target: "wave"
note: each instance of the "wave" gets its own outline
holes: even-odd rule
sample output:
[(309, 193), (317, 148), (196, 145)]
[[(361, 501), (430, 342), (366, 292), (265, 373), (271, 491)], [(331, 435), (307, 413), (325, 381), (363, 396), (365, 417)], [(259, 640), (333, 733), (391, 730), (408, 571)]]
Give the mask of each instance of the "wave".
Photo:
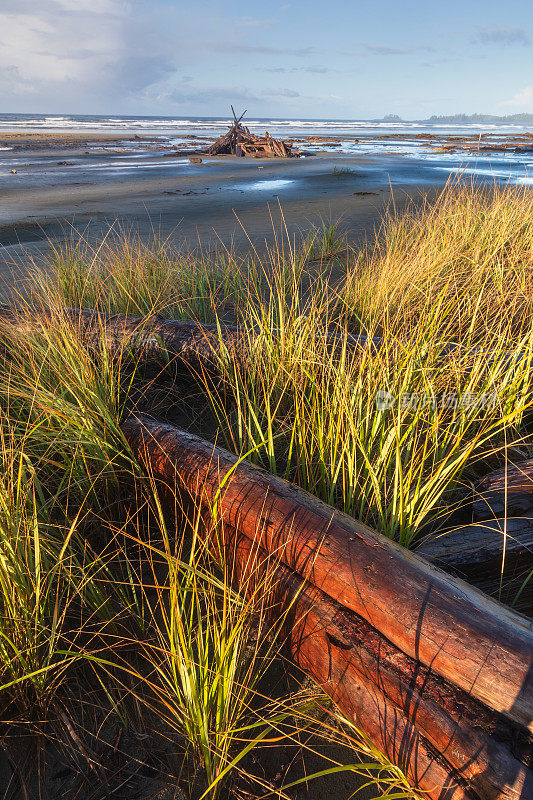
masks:
[[(28, 115), (0, 114), (0, 129), (37, 128), (52, 130), (58, 129), (84, 131), (132, 131), (149, 131), (162, 134), (166, 131), (178, 130), (189, 133), (209, 132), (217, 134), (230, 124), (231, 119), (222, 117), (205, 118), (185, 117), (84, 116), (80, 115)], [(290, 131), (292, 136), (300, 132), (304, 135), (330, 133), (349, 135), (353, 132), (357, 133), (416, 132), (436, 133), (443, 132), (449, 133), (454, 132), (460, 133), (485, 131), (490, 132), (518, 132), (533, 131), (533, 125), (514, 123), (428, 123), (419, 121), (355, 120), (347, 120), (278, 119), (254, 117), (245, 121), (249, 128), (265, 128), (280, 132)]]

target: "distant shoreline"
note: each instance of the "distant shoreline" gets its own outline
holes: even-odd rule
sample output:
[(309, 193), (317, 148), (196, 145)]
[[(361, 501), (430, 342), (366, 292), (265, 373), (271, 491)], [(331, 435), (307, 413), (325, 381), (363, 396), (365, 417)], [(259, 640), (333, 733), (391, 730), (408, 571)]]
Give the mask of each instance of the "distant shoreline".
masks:
[[(480, 113), (459, 113), (443, 115), (434, 114), (427, 118), (405, 118), (397, 114), (388, 114), (380, 118), (316, 118), (298, 117), (299, 122), (315, 124), (324, 123), (357, 123), (368, 124), (377, 123), (402, 124), (437, 124), (441, 123), (452, 124), (502, 123), (533, 124), (533, 113), (522, 112), (508, 115), (495, 115)], [(231, 118), (225, 113), (213, 116), (185, 115), (157, 116), (121, 115), (113, 116), (102, 114), (96, 115), (25, 113), (27, 114), (8, 113), (0, 114), (0, 124), (22, 124), (36, 122), (44, 123), (48, 122), (56, 126), (69, 121), (76, 120), (85, 125), (97, 124), (102, 120), (114, 120), (119, 124), (128, 121), (134, 126), (136, 122), (145, 121), (155, 123), (169, 121), (211, 122), (217, 120), (224, 124), (231, 122)], [(260, 123), (267, 122), (282, 122), (291, 121), (284, 117), (265, 117), (247, 114), (248, 121), (256, 120)]]
[(483, 114), (474, 114), (434, 115), (425, 120), (420, 122), (433, 123), (461, 124), (466, 123), (489, 123), (504, 124), (508, 123), (529, 124), (533, 124), (533, 114), (527, 113), (520, 113), (516, 114), (499, 116)]

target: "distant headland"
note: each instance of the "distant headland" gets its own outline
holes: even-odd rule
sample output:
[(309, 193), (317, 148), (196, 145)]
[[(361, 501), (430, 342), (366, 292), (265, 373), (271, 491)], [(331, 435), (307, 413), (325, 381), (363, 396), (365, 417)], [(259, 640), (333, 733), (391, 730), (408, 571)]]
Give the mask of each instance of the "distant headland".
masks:
[(529, 113), (519, 113), (510, 115), (500, 116), (476, 113), (471, 115), (463, 114), (457, 114), (446, 116), (442, 116), (432, 115), (429, 119), (424, 121), (435, 123), (533, 123), (533, 114)]
[[(444, 115), (433, 115), (427, 119), (419, 120), (420, 122), (433, 123), (449, 123), (453, 124), (472, 123), (524, 123), (529, 124), (533, 123), (533, 113), (520, 113), (502, 116), (475, 113), (473, 114), (462, 114)], [(378, 122), (400, 122), (404, 121), (398, 114), (386, 114), (383, 118), (371, 121)]]

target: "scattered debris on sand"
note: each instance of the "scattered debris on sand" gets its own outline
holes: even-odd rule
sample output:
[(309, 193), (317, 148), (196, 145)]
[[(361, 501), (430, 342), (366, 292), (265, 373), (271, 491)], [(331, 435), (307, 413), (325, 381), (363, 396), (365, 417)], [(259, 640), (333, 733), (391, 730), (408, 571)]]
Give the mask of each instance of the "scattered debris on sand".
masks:
[(234, 120), (227, 133), (221, 136), (209, 149), (209, 155), (233, 155), (241, 157), (248, 156), (258, 158), (278, 157), (285, 158), (298, 157), (302, 154), (298, 151), (293, 149), (290, 142), (276, 139), (266, 132), (264, 137), (260, 137), (253, 134), (241, 122), (246, 111), (237, 119), (233, 106), (231, 106)]

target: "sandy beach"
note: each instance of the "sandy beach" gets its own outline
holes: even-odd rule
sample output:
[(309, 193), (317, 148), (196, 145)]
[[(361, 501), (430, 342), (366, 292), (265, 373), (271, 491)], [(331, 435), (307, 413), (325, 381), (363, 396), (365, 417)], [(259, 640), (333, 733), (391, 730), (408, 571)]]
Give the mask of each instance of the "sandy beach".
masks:
[[(317, 134), (303, 136), (296, 128), (288, 141), (313, 156), (297, 159), (266, 159), (204, 156), (219, 128), (207, 125), (163, 130), (130, 126), (123, 129), (93, 128), (84, 123), (85, 129), (10, 127), (0, 128), (0, 268), (4, 281), (31, 258), (40, 259), (50, 248), (81, 232), (92, 241), (106, 234), (111, 224), (137, 233), (143, 238), (167, 238), (175, 247), (211, 247), (233, 243), (237, 248), (260, 247), (281, 224), (290, 238), (324, 220), (339, 221), (353, 242), (359, 242), (372, 235), (386, 207), (393, 200), (397, 208), (428, 193), (433, 194), (458, 170), (465, 178), (474, 173), (481, 179), (526, 181), (532, 133), (454, 134), (448, 129), (377, 132), (371, 127), (366, 135), (316, 128)], [(201, 153), (201, 163), (191, 163), (190, 155)]]
[(4, 132), (0, 137), (0, 145), (13, 148), (1, 152), (0, 179), (0, 265), (4, 286), (9, 288), (17, 274), (23, 274), (28, 260), (41, 260), (51, 248), (81, 233), (94, 242), (113, 226), (136, 232), (144, 239), (164, 238), (176, 247), (209, 249), (222, 244), (239, 248), (260, 247), (282, 229), (290, 238), (298, 235), (321, 221), (339, 221), (351, 240), (360, 242), (373, 234), (375, 227), (393, 198), (397, 207), (443, 186), (447, 176), (428, 167), (391, 157), (342, 157), (322, 151), (312, 158), (290, 159), (239, 159), (231, 157), (204, 157), (198, 165), (152, 136), (125, 139), (124, 134)]

